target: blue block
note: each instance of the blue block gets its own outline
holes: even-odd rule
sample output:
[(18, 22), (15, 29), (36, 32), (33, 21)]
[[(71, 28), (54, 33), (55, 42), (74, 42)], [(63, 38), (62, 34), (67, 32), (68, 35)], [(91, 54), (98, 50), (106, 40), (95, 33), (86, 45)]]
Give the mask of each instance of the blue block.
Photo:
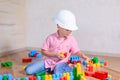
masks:
[(16, 78), (16, 80), (20, 80), (20, 78)]
[(86, 66), (87, 64), (87, 63), (84, 59), (82, 62), (83, 66)]
[(100, 63), (104, 63), (106, 61), (103, 60), (99, 60)]
[(13, 78), (12, 79), (12, 74), (8, 74), (7, 77), (8, 75), (8, 80), (12, 80)]
[(74, 61), (79, 61), (80, 59), (80, 57), (78, 56), (71, 56), (70, 59), (71, 63)]
[(36, 55), (36, 58), (42, 58), (43, 55), (40, 53)]
[(106, 80), (113, 80), (110, 78), (106, 78)]
[(13, 80), (16, 80), (16, 78), (13, 78)]
[(25, 77), (25, 80), (29, 80), (29, 78), (27, 77)]
[(37, 80), (41, 80), (41, 77), (39, 76), (37, 76)]
[(0, 80), (2, 80), (2, 78), (3, 78), (1, 74), (0, 75)]
[(29, 54), (31, 58), (32, 57), (33, 57), (36, 52), (37, 54), (37, 50), (31, 50)]

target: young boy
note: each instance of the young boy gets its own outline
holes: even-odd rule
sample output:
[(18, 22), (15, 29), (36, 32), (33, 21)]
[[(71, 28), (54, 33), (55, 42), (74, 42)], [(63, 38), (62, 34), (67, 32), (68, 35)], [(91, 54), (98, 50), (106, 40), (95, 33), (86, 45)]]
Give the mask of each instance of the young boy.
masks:
[[(71, 34), (71, 32), (76, 30), (79, 28), (76, 25), (76, 21), (75, 17), (73, 13), (67, 10), (62, 10), (60, 11), (56, 14), (56, 15), (54, 19), (55, 24), (56, 22), (57, 28), (57, 32), (49, 35), (43, 45), (41, 49), (42, 54), (46, 56), (45, 57), (44, 60), (39, 61), (31, 64), (26, 67), (26, 69), (25, 69), (27, 74), (34, 74), (39, 72), (44, 71), (47, 69), (50, 69), (55, 72), (53, 73), (58, 73), (71, 72), (72, 70), (73, 69), (66, 64), (68, 63), (66, 63), (71, 55), (72, 54), (73, 54), (77, 55), (86, 60), (88, 60), (88, 57), (83, 54), (80, 50), (75, 39)], [(63, 52), (67, 53), (66, 56), (67, 57), (61, 56), (61, 52)]]

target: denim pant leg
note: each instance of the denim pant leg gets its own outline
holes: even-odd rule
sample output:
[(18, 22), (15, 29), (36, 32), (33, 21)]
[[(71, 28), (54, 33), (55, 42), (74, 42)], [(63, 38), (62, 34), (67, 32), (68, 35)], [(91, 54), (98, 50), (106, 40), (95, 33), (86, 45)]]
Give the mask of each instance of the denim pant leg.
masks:
[(66, 62), (62, 62), (62, 63), (57, 64), (54, 69), (54, 72), (55, 74), (59, 73), (72, 72), (72, 67), (69, 67), (67, 63)]
[(25, 69), (27, 75), (28, 74), (33, 74), (43, 71), (45, 71), (45, 65), (44, 60), (40, 60), (40, 61), (35, 62), (28, 65), (27, 66)]

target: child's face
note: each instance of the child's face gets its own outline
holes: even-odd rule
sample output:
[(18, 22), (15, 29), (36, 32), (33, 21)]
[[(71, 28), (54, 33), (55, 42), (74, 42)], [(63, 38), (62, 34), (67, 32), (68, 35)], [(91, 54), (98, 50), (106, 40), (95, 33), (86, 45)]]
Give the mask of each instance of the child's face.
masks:
[(67, 29), (65, 29), (61, 27), (58, 25), (57, 24), (58, 28), (58, 32), (60, 37), (66, 37), (70, 35), (72, 31)]

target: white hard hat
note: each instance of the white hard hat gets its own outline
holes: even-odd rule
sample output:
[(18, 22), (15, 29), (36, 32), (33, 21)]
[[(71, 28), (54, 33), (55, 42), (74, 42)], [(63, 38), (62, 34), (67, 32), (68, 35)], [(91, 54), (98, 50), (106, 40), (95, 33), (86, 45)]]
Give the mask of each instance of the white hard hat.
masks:
[(60, 26), (60, 27), (70, 30), (74, 31), (72, 30), (77, 30), (78, 28), (76, 25), (76, 21), (75, 17), (73, 13), (67, 10), (63, 10), (59, 11), (56, 15), (54, 19), (54, 22)]

